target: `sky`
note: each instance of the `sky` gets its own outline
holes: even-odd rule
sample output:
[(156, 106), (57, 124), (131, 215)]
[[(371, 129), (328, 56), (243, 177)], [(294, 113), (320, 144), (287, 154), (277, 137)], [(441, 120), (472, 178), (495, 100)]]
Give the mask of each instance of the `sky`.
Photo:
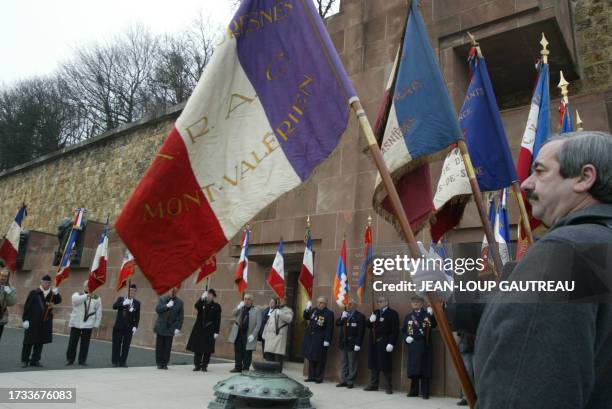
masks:
[(173, 33), (181, 31), (183, 27), (194, 21), (200, 14), (225, 27), (232, 16), (232, 1), (228, 0), (41, 0), (0, 0), (0, 80), (0, 84), (8, 85), (20, 79), (53, 73), (61, 62), (70, 58), (76, 48), (98, 42), (106, 42), (132, 25), (141, 25), (147, 28), (154, 34)]

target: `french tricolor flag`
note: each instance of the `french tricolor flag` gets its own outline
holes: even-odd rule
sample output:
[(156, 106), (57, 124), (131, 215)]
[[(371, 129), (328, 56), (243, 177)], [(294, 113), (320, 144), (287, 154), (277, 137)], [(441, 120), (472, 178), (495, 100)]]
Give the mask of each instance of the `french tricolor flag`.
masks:
[(3, 260), (7, 268), (8, 268), (12, 271), (16, 271), (16, 264), (19, 246), (20, 236), (22, 229), (23, 218), (27, 215), (27, 207), (24, 203), (17, 213), (15, 218), (11, 224), (5, 237), (4, 238), (0, 247), (0, 260)]
[(88, 289), (90, 294), (94, 292), (99, 287), (105, 284), (107, 276), (108, 248), (109, 243), (108, 238), (108, 220), (104, 227), (104, 230), (101, 236), (97, 247), (88, 280)]
[[(549, 77), (549, 64), (542, 62), (537, 64), (538, 74), (538, 80), (532, 97), (530, 109), (525, 129), (523, 135), (516, 168), (518, 178), (520, 183), (527, 179), (531, 173), (532, 164), (538, 153), (540, 148), (551, 135), (550, 110)], [(516, 260), (520, 260), (527, 250), (529, 245), (521, 224), (518, 225), (518, 235), (516, 255)], [(527, 200), (525, 203), (528, 213), (532, 232), (540, 226), (541, 222), (531, 216), (531, 208)]]
[(68, 278), (71, 270), (71, 263), (70, 258), (75, 245), (78, 233), (83, 227), (85, 221), (84, 217), (85, 209), (80, 207), (76, 212), (71, 232), (62, 257), (55, 279), (56, 286), (60, 285), (62, 281)]
[(243, 238), (241, 246), (241, 252), (240, 257), (235, 274), (235, 282), (238, 287), (238, 291), (243, 294), (246, 290), (248, 285), (248, 249), (250, 237), (250, 231), (248, 225), (243, 235)]
[(163, 293), (187, 278), (227, 244), (259, 212), (285, 193), (304, 183), (337, 146), (347, 126), (351, 103), (357, 98), (324, 25), (311, 1), (243, 0), (209, 63), (162, 147), (122, 210), (115, 225), (117, 231), (157, 293)]
[(135, 263), (133, 255), (126, 249), (124, 256), (118, 277), (116, 287), (117, 291), (121, 290), (126, 284), (128, 280), (135, 272)]
[(306, 234), (306, 245), (304, 250), (303, 261), (301, 269), (298, 280), (302, 285), (307, 292), (309, 299), (312, 299), (313, 293), (314, 274), (313, 251), (312, 242), (311, 231), (310, 227), (307, 227)]
[(272, 267), (267, 280), (268, 283), (272, 289), (279, 298), (285, 298), (285, 276), (284, 272), (283, 241), (281, 240), (273, 262)]

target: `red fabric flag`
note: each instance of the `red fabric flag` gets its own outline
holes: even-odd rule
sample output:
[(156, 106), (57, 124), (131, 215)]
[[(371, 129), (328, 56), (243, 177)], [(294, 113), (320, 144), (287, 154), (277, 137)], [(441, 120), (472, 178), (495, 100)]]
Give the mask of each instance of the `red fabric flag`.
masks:
[(203, 279), (207, 278), (215, 272), (217, 268), (216, 256), (217, 255), (213, 256), (202, 265), (200, 271), (196, 280), (196, 284), (200, 283)]
[(135, 261), (133, 256), (129, 250), (126, 250), (122, 264), (119, 274), (116, 286), (117, 291), (121, 290), (126, 284), (127, 280), (134, 274), (135, 270)]

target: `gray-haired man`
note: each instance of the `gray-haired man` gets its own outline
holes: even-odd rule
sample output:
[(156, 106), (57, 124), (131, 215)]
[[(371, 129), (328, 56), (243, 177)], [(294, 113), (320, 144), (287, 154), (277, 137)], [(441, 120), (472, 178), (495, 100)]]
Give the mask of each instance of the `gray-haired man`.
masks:
[(347, 305), (346, 311), (343, 311), (341, 317), (336, 320), (336, 326), (340, 327), (339, 336), (339, 347), (341, 354), (341, 363), (340, 382), (335, 386), (342, 387), (353, 388), (358, 369), (358, 357), (363, 341), (365, 330), (365, 316), (356, 309), (356, 303), (354, 299), (350, 299)]
[(573, 292), (500, 292), (486, 308), (477, 331), (474, 360), (475, 385), (478, 398), (477, 408), (498, 408), (502, 407), (551, 409), (560, 407), (590, 409), (609, 407), (612, 400), (612, 299), (611, 292), (612, 270), (611, 258), (612, 250), (612, 135), (601, 132), (575, 132), (551, 139), (541, 149), (534, 162), (532, 175), (522, 183), (532, 208), (532, 214), (550, 228), (548, 232), (533, 245), (508, 277), (509, 282), (570, 280), (575, 283)]
[(240, 372), (249, 370), (252, 359), (252, 354), (257, 345), (257, 337), (261, 323), (261, 315), (258, 308), (253, 305), (253, 297), (249, 294), (244, 294), (243, 299), (233, 311), (234, 323), (231, 329), (228, 341), (234, 344), (235, 360), (235, 367), (229, 372)]

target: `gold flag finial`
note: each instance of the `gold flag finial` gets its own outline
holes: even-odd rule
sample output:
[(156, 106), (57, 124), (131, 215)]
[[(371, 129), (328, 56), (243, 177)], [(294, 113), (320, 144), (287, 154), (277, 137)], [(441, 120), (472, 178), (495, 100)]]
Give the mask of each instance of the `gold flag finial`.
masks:
[(565, 79), (562, 71), (560, 71), (560, 78), (559, 82), (557, 86), (561, 91), (562, 96), (563, 98), (563, 102), (567, 105), (569, 101), (568, 98), (568, 87), (570, 84)]
[(307, 218), (307, 226), (309, 227), (311, 226), (310, 215), (308, 215)]
[(583, 122), (580, 117), (578, 110), (576, 110), (576, 131), (583, 131)]
[(550, 52), (547, 48), (548, 44), (549, 44), (543, 32), (542, 34), (542, 38), (540, 42), (542, 46), (542, 50), (540, 52), (542, 59), (543, 64), (548, 64), (548, 56)]
[(368, 226), (371, 226), (372, 223), (372, 219), (373, 220), (371, 215), (368, 215)]

